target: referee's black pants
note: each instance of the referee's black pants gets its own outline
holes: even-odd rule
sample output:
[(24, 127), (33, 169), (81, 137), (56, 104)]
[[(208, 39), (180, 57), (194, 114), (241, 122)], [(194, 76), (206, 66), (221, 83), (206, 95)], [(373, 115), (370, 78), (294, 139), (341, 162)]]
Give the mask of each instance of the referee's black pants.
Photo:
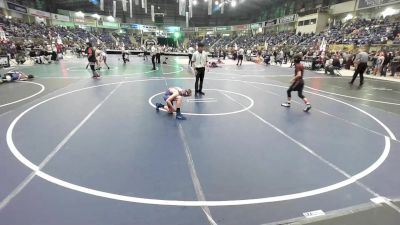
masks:
[(359, 74), (360, 76), (360, 85), (363, 85), (364, 81), (364, 73), (367, 68), (367, 63), (363, 62), (361, 62), (357, 67), (357, 68), (354, 73), (353, 76), (352, 81), (351, 79), (351, 84), (353, 84), (353, 83)]
[(152, 55), (151, 59), (152, 61), (153, 66), (153, 70), (157, 70), (156, 69), (155, 65), (156, 55)]
[(189, 65), (192, 66), (192, 60), (193, 54), (190, 54), (188, 55), (189, 59)]
[[(203, 67), (201, 68), (197, 68), (195, 69), (197, 73), (196, 74), (195, 91), (196, 92), (202, 92), (204, 76), (205, 76), (205, 68)], [(200, 80), (200, 84), (199, 82)]]
[(156, 60), (159, 65), (161, 62), (161, 53), (157, 53), (156, 56)]

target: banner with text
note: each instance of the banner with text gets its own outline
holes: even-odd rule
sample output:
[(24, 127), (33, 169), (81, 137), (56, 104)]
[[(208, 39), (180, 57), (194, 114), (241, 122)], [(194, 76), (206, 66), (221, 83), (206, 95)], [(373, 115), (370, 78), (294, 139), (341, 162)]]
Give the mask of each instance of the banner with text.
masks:
[(28, 11), (27, 7), (24, 7), (24, 6), (9, 2), (7, 2), (7, 6), (9, 10), (11, 10), (26, 14), (28, 13)]
[(145, 32), (155, 32), (157, 31), (157, 27), (155, 26), (146, 25), (142, 25), (141, 27), (141, 31), (142, 30)]
[(255, 24), (251, 24), (250, 26), (252, 30), (254, 30), (258, 29), (262, 27), (262, 23), (253, 23)]
[(359, 0), (357, 8), (359, 9), (370, 8), (379, 6), (384, 5), (398, 3), (400, 3), (400, 0)]
[(44, 18), (50, 18), (51, 16), (51, 14), (47, 12), (39, 10), (34, 9), (32, 8), (28, 8), (28, 12), (30, 15), (39, 17)]
[(264, 27), (269, 27), (273, 26), (277, 24), (277, 19), (274, 19), (270, 20), (264, 22)]
[(193, 27), (189, 27), (187, 28), (182, 28), (182, 31), (185, 32), (195, 32), (195, 28)]
[(197, 27), (196, 30), (198, 32), (214, 32), (215, 31), (215, 27)]
[(75, 26), (73, 22), (62, 21), (58, 20), (53, 20), (52, 23), (52, 25), (58, 25), (68, 27), (73, 27)]
[(232, 30), (237, 31), (241, 31), (248, 30), (249, 26), (247, 25), (234, 25), (236, 26), (232, 26)]
[(221, 27), (216, 27), (216, 31), (231, 31), (231, 29), (232, 31), (231, 26), (223, 26)]
[(70, 18), (67, 16), (62, 15), (58, 14), (51, 14), (51, 18), (54, 20), (56, 20), (68, 22), (70, 21)]
[(282, 24), (289, 23), (297, 21), (298, 15), (296, 14), (292, 14), (294, 15), (291, 15), (279, 18), (278, 20), (278, 24)]
[(180, 32), (180, 27), (175, 26), (171, 26), (169, 27), (165, 27), (164, 29), (167, 33), (171, 33)]
[(113, 22), (109, 22), (103, 21), (102, 26), (105, 28), (110, 28), (119, 29), (119, 23)]

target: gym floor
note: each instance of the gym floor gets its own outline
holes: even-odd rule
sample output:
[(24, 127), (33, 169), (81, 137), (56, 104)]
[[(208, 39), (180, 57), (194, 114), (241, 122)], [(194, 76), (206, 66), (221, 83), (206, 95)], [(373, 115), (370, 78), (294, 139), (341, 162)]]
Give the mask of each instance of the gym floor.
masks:
[(56, 64), (46, 65), (24, 66), (16, 69), (35, 75), (34, 81), (0, 84), (0, 212), (0, 225), (52, 224), (65, 225), (76, 224), (198, 225), (214, 224), (239, 225), (274, 224), (290, 219), (302, 217), (304, 213), (321, 209), (325, 213), (345, 208), (350, 209), (365, 204), (375, 204), (370, 199), (379, 199), (395, 213), (395, 220), (400, 221), (400, 208), (389, 200), (400, 197), (400, 179), (398, 175), (400, 152), (400, 83), (367, 79), (363, 87), (348, 86), (349, 78), (328, 76), (307, 71), (305, 94), (314, 106), (308, 114), (303, 112), (304, 105), (294, 92), (292, 108), (288, 109), (279, 105), (286, 100), (286, 91), (294, 69), (245, 63), (239, 68), (230, 60), (220, 68), (212, 68), (206, 72), (204, 87), (206, 96), (185, 98), (182, 110), (189, 120), (179, 121), (164, 111), (156, 112), (154, 104), (161, 101), (167, 87), (194, 88), (194, 79), (185, 57), (169, 57), (167, 65), (160, 64), (156, 71), (151, 71), (151, 63), (133, 55), (125, 66), (117, 55), (109, 57), (110, 70), (101, 69), (102, 79), (92, 79), (85, 59), (66, 59)]

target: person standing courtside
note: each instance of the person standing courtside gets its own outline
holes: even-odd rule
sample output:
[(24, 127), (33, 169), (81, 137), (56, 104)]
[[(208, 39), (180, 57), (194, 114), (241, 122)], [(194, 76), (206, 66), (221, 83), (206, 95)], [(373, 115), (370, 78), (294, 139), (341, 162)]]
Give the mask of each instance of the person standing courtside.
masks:
[(195, 94), (206, 95), (204, 94), (206, 93), (202, 92), (204, 76), (205, 76), (205, 68), (207, 64), (207, 53), (203, 50), (204, 46), (203, 42), (198, 44), (198, 49), (193, 55), (192, 61), (196, 77), (195, 88)]
[(367, 68), (368, 56), (368, 54), (364, 51), (360, 50), (360, 51), (357, 55), (354, 61), (356, 63), (358, 63), (358, 65), (353, 75), (352, 81), (348, 83), (352, 86), (359, 73), (360, 77), (360, 86), (362, 86), (364, 82), (364, 73)]
[(161, 63), (161, 59), (162, 47), (160, 46), (155, 47), (157, 48), (156, 58), (157, 64), (160, 64)]
[(157, 50), (156, 46), (152, 45), (151, 48), (151, 58), (153, 66), (152, 70), (156, 70), (156, 65), (155, 67), (156, 62), (156, 58)]
[(238, 52), (238, 59), (237, 66), (241, 66), (243, 61), (244, 55), (244, 49), (242, 48), (240, 48)]
[(143, 55), (143, 60), (146, 61), (148, 60), (147, 54), (148, 56), (147, 46), (143, 45), (142, 47)]
[(191, 45), (188, 50), (189, 61), (189, 65), (192, 66), (192, 60), (193, 54), (195, 51), (193, 47)]

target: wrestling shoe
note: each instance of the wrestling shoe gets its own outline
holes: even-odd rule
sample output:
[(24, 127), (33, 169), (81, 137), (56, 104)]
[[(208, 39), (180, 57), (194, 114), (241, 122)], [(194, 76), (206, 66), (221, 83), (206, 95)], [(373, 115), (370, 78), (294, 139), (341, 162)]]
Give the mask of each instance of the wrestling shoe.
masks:
[(100, 77), (100, 74), (96, 73), (98, 74), (93, 75), (92, 78), (97, 79), (101, 78)]
[(158, 112), (160, 108), (164, 106), (160, 103), (156, 103), (156, 109)]
[(185, 117), (180, 113), (176, 115), (176, 119), (179, 120), (186, 120), (186, 117)]
[(307, 112), (312, 108), (310, 104), (307, 104), (306, 109), (305, 107), (304, 112)]

